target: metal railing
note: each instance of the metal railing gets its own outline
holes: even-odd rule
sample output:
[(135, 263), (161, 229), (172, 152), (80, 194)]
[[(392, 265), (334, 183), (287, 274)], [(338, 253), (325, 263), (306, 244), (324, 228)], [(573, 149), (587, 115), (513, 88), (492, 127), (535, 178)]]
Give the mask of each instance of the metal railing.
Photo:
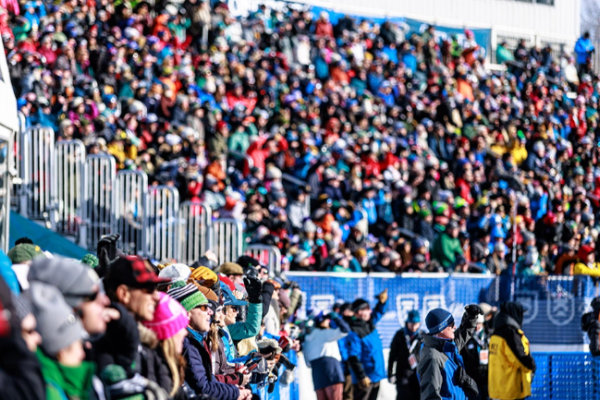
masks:
[(146, 210), (148, 190), (148, 182), (147, 175), (141, 171), (136, 171), (122, 170), (117, 173), (116, 185), (115, 208), (115, 223), (113, 226), (113, 231), (120, 234), (124, 252), (130, 254), (138, 254), (143, 256), (147, 256), (146, 230), (147, 221), (146, 214)]
[(272, 246), (255, 244), (247, 246), (245, 250), (245, 254), (250, 256), (256, 259), (263, 265), (268, 267), (270, 276), (279, 276), (281, 272), (281, 253), (278, 247)]
[(146, 212), (147, 228), (148, 256), (160, 261), (167, 260), (178, 260), (179, 248), (179, 193), (175, 188), (167, 186), (149, 187), (148, 202)]
[(85, 197), (85, 188), (81, 184), (85, 170), (85, 164), (86, 160), (84, 144), (78, 140), (57, 142), (55, 147), (56, 161), (54, 164), (55, 169), (53, 173), (56, 189), (57, 213), (57, 231), (62, 233), (76, 236), (78, 234), (80, 223), (83, 217), (82, 212), (82, 207)]
[(211, 249), (215, 252), (220, 263), (229, 262), (235, 262), (243, 253), (243, 237), (244, 235), (242, 222), (236, 219), (222, 218), (223, 219), (218, 219), (213, 222), (213, 240)]
[(211, 208), (203, 204), (188, 201), (181, 204), (179, 210), (179, 243), (180, 247), (179, 254), (179, 261), (190, 265), (200, 258), (212, 245), (212, 212)]

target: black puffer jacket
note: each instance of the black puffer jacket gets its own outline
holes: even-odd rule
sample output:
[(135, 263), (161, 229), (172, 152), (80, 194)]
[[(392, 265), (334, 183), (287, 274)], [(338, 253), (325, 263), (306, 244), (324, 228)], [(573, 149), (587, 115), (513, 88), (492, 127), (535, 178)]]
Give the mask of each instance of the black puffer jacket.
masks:
[(110, 307), (117, 309), (120, 314), (120, 319), (109, 322), (105, 335), (96, 343), (96, 360), (98, 367), (98, 371), (102, 371), (107, 366), (111, 364), (117, 364), (124, 368), (129, 378), (133, 377), (135, 373), (139, 372), (138, 367), (138, 351), (140, 340), (137, 323), (132, 315), (123, 305), (113, 302)]
[(581, 321), (581, 326), (583, 331), (587, 333), (590, 342), (589, 346), (591, 354), (594, 356), (600, 356), (600, 350), (600, 297), (596, 297), (592, 302), (593, 311), (587, 313), (582, 316)]

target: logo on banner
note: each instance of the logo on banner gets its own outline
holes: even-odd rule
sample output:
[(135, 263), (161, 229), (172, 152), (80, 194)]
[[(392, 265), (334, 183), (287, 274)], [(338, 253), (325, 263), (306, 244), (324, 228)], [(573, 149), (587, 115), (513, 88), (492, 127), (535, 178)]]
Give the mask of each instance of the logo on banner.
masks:
[(523, 305), (528, 311), (524, 314), (523, 324), (528, 324), (532, 322), (537, 317), (538, 311), (538, 291), (533, 291), (524, 290), (522, 291), (515, 291), (515, 301)]
[(408, 312), (414, 309), (419, 309), (419, 296), (415, 292), (410, 294), (403, 294), (397, 295), (396, 300), (397, 317), (400, 324), (403, 326), (408, 316)]
[(311, 298), (311, 309), (318, 309), (326, 313), (332, 310), (335, 303), (335, 295), (312, 295)]
[(569, 324), (573, 319), (575, 315), (575, 300), (572, 294), (562, 291), (562, 292), (550, 295), (550, 297), (547, 302), (547, 314), (548, 318), (554, 325), (561, 326)]
[(437, 308), (441, 308), (446, 309), (445, 301), (445, 297), (442, 295), (424, 295), (423, 298), (423, 310), (421, 315), (425, 317), (427, 316), (428, 312), (432, 310)]

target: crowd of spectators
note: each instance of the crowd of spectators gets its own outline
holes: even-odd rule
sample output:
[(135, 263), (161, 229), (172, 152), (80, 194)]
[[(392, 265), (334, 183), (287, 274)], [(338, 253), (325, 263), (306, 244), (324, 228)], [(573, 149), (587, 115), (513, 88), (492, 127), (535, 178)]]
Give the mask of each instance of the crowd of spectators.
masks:
[(15, 400), (109, 399), (188, 400), (263, 400), (279, 385), (290, 385), (294, 379), (295, 353), (300, 350), (301, 329), (296, 325), (295, 315), (301, 304), (301, 293), (297, 283), (270, 277), (268, 269), (249, 256), (242, 256), (234, 263), (219, 263), (214, 254), (209, 251), (191, 267), (183, 264), (155, 265), (138, 256), (126, 255), (116, 246), (120, 235), (108, 235), (98, 243), (98, 257), (88, 253), (81, 261), (44, 252), (28, 238), (22, 238), (7, 254), (0, 252), (0, 398)]
[[(244, 221), (247, 242), (274, 245), (281, 249), (283, 270), (415, 272), (459, 271), (499, 274), (512, 268), (518, 275), (581, 274), (600, 276), (595, 259), (598, 232), (596, 218), (600, 205), (598, 101), (600, 82), (590, 67), (591, 41), (582, 36), (572, 55), (521, 43), (513, 50), (501, 42), (495, 56), (505, 67), (490, 72), (485, 60), (486, 44), (478, 44), (468, 28), (463, 35), (443, 36), (432, 25), (422, 32), (411, 32), (401, 25), (345, 16), (332, 23), (328, 15), (288, 5), (278, 10), (262, 7), (244, 17), (234, 17), (225, 3), (197, 0), (148, 2), (72, 0), (61, 3), (6, 3), (0, 14), (0, 29), (25, 129), (38, 124), (54, 129), (57, 140), (81, 139), (90, 155), (104, 151), (115, 156), (119, 168), (146, 171), (151, 185), (163, 184), (177, 187), (181, 199), (202, 202), (211, 207), (214, 217), (235, 217)], [(288, 175), (307, 184), (290, 186)]]

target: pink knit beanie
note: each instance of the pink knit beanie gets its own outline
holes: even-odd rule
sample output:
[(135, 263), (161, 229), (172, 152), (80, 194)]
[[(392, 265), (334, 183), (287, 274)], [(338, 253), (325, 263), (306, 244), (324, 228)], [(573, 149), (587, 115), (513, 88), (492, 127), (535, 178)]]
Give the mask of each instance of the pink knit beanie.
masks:
[(160, 299), (156, 307), (153, 320), (143, 322), (143, 325), (155, 332), (159, 340), (164, 340), (174, 336), (177, 333), (188, 325), (189, 321), (186, 311), (181, 304), (165, 293), (159, 292)]

